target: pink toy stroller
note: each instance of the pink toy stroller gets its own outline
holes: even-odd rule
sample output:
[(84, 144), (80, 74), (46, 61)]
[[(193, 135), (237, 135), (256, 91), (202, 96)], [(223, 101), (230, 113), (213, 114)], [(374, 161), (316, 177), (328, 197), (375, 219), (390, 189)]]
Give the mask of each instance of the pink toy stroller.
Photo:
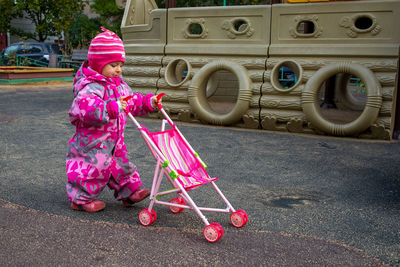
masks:
[[(206, 225), (203, 231), (204, 236), (208, 242), (217, 242), (223, 235), (223, 229), (221, 225), (217, 223), (209, 223), (202, 211), (231, 213), (230, 218), (232, 225), (239, 228), (244, 226), (248, 220), (247, 214), (242, 210), (235, 210), (214, 182), (219, 178), (211, 178), (205, 170), (207, 167), (190, 145), (167, 114), (161, 105), (157, 106), (165, 118), (162, 122), (161, 132), (150, 132), (133, 117), (132, 114), (128, 113), (129, 117), (138, 128), (156, 160), (156, 166), (151, 191), (149, 208), (142, 210), (139, 214), (139, 220), (142, 225), (148, 226), (154, 223), (157, 217), (153, 207), (155, 204), (168, 205), (172, 213), (179, 213), (185, 209), (189, 209), (194, 210), (204, 223)], [(225, 209), (200, 207), (197, 206), (187, 192), (206, 184), (211, 184), (227, 206)], [(174, 188), (161, 192), (159, 191), (164, 175), (165, 175)], [(159, 200), (161, 196), (169, 195), (176, 193), (178, 197), (173, 198), (168, 202)], [(159, 99), (166, 94), (161, 94), (156, 97)], [(170, 126), (166, 131), (166, 126), (167, 121)]]

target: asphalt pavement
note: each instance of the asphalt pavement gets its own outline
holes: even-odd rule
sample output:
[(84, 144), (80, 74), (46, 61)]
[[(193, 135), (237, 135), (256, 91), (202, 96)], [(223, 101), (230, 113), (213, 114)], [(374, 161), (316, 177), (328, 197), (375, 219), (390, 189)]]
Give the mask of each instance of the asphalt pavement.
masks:
[[(382, 266), (400, 266), (400, 141), (377, 141), (293, 134), (176, 122), (181, 131), (207, 164), (210, 175), (219, 177), (217, 184), (234, 207), (248, 212), (249, 223), (239, 230), (231, 225), (228, 214), (206, 212), (209, 222), (219, 222), (224, 227), (224, 236), (215, 244), (208, 243), (201, 234), (204, 226), (199, 217), (190, 209), (173, 215), (166, 206), (154, 206), (158, 220), (148, 228), (139, 224), (137, 214), (149, 204), (148, 199), (129, 208), (114, 200), (112, 192), (106, 189), (99, 198), (108, 205), (104, 211), (92, 214), (70, 210), (65, 188), (65, 157), (67, 142), (74, 132), (73, 126), (69, 124), (68, 112), (73, 96), (70, 84), (43, 84), (39, 86), (0, 86), (0, 266), (68, 266), (72, 265), (103, 266)], [(145, 187), (151, 187), (155, 163), (149, 150), (134, 125), (130, 123), (124, 133), (130, 156), (138, 168)], [(189, 192), (199, 206), (225, 207), (211, 186), (206, 185)], [(156, 119), (139, 119), (150, 130), (160, 129), (161, 121)]]

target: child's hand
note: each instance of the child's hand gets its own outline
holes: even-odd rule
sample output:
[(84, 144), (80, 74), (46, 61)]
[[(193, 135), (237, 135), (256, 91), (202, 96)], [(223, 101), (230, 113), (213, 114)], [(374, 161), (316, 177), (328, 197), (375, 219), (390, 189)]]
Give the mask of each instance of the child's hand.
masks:
[(130, 97), (131, 96), (127, 96), (123, 97), (120, 97), (119, 100), (124, 111), (125, 110), (126, 112), (127, 105), (127, 101)]
[(162, 102), (161, 98), (159, 99), (158, 100), (156, 96), (153, 96), (151, 99), (152, 103), (152, 107), (154, 108), (157, 107), (157, 106), (162, 104)]

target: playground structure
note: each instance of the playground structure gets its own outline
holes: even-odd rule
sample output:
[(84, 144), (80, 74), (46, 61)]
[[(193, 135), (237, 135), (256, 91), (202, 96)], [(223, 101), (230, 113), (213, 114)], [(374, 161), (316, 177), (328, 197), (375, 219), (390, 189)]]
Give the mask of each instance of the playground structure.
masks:
[(400, 2), (395, 0), (322, 2), (248, 6), (210, 7), (158, 9), (153, 0), (127, 0), (121, 28), (127, 56), (124, 71), (124, 78), (134, 90), (143, 93), (166, 93), (163, 106), (173, 119), (189, 122), (195, 122), (288, 132), (389, 140), (396, 137), (400, 122), (396, 107), (398, 86), (400, 30), (396, 26), (400, 12)]

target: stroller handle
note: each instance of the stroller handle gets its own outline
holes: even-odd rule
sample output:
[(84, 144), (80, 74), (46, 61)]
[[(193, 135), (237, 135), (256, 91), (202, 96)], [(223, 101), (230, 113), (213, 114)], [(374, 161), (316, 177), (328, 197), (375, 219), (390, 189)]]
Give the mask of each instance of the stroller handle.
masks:
[[(157, 102), (164, 96), (167, 95), (165, 93), (161, 93), (156, 96)], [(162, 104), (157, 104), (158, 109), (162, 110), (161, 109), (163, 108)]]
[[(164, 96), (167, 94), (164, 93), (160, 93), (160, 94), (156, 96), (157, 102)], [(157, 104), (157, 108), (160, 110), (164, 107), (160, 104)], [(127, 96), (126, 98), (125, 96), (125, 101), (127, 101), (133, 97), (134, 96)], [(125, 107), (124, 110), (126, 113), (130, 113)]]

